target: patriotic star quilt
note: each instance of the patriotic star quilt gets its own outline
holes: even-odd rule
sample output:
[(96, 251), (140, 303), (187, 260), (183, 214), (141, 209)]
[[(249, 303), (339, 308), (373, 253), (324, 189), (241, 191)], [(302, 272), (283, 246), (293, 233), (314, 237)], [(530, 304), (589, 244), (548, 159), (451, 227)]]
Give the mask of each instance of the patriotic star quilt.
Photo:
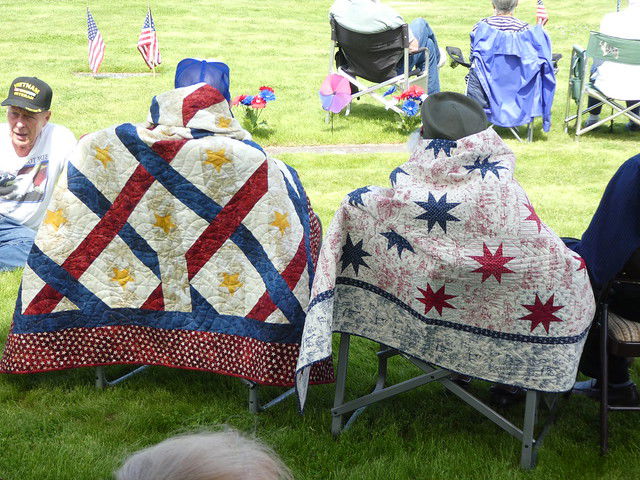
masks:
[(567, 391), (573, 384), (585, 337), (594, 314), (594, 301), (584, 261), (567, 247), (539, 218), (525, 193), (513, 177), (515, 156), (491, 128), (456, 141), (420, 139), (409, 160), (390, 174), (391, 188), (369, 186), (352, 191), (340, 205), (323, 242), (300, 351), (297, 385), (302, 405), (305, 399), (309, 366), (331, 356), (331, 332), (355, 334), (385, 344), (430, 363), (474, 377), (549, 392)]
[[(241, 377), (266, 385), (292, 385), (320, 239), (320, 226), (294, 169), (268, 156), (232, 116), (225, 98), (210, 85), (200, 84), (154, 96), (147, 125), (122, 124), (82, 137), (69, 163), (67, 175), (60, 181), (25, 268), (12, 326), (0, 365), (2, 373), (24, 373), (109, 364), (144, 364), (203, 370)], [(332, 366), (327, 362), (314, 370), (312, 382), (332, 381)]]

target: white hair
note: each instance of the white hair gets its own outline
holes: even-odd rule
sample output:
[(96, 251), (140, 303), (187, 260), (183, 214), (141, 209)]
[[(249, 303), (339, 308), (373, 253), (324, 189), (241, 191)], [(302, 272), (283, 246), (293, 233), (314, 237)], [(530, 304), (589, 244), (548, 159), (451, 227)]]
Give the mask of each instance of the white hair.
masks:
[(492, 0), (493, 5), (495, 9), (498, 14), (508, 14), (513, 13), (518, 4), (518, 0)]
[(227, 428), (222, 431), (213, 433), (207, 432), (179, 435), (135, 453), (129, 457), (115, 474), (117, 480), (293, 480), (291, 473), (278, 457), (273, 450), (260, 442), (246, 437), (236, 430)]

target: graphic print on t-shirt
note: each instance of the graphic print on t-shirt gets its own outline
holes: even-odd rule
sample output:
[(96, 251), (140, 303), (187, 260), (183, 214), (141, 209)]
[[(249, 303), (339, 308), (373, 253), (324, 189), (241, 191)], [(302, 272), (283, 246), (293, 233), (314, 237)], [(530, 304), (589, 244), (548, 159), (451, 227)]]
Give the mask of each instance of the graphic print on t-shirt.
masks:
[(21, 167), (15, 175), (15, 179), (9, 182), (6, 186), (13, 186), (13, 188), (7, 188), (0, 190), (0, 201), (37, 203), (42, 202), (45, 195), (45, 190), (48, 171), (48, 154), (43, 154), (31, 158)]

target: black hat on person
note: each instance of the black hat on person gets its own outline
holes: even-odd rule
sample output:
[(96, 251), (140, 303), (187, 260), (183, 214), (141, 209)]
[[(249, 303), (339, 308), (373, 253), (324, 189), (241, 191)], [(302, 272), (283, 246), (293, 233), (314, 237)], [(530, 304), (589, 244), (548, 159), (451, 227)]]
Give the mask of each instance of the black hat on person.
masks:
[(452, 92), (440, 92), (428, 96), (421, 107), (421, 116), (423, 125), (422, 138), (456, 140), (479, 132), (488, 128), (488, 122), (485, 112), (478, 102), (463, 94)]
[(10, 85), (8, 97), (0, 104), (3, 106), (15, 106), (35, 113), (39, 113), (50, 109), (53, 94), (50, 86), (43, 81), (35, 77), (17, 77)]

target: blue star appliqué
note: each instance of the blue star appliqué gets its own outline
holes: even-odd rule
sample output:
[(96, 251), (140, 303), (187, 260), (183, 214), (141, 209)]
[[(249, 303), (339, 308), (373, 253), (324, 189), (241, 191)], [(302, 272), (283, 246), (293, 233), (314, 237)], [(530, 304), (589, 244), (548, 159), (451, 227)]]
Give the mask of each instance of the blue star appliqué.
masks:
[(473, 165), (465, 165), (464, 167), (470, 172), (476, 169), (480, 171), (483, 179), (484, 179), (486, 174), (489, 172), (493, 173), (499, 179), (499, 170), (507, 168), (502, 166), (497, 166), (501, 161), (489, 162), (490, 155), (483, 159), (481, 162), (480, 158), (476, 159)]
[(429, 193), (428, 202), (414, 202), (427, 211), (415, 218), (429, 221), (428, 222), (428, 231), (430, 231), (437, 222), (442, 229), (446, 234), (446, 221), (460, 221), (460, 220), (447, 212), (461, 203), (447, 203), (446, 199), (447, 195), (446, 192), (437, 202), (432, 193)]
[(362, 199), (362, 195), (366, 193), (372, 191), (367, 187), (361, 187), (347, 194), (349, 198), (348, 202), (351, 206), (355, 206), (360, 205), (364, 206), (364, 203)]
[(440, 151), (444, 151), (446, 156), (451, 157), (451, 149), (457, 147), (457, 142), (452, 140), (442, 139), (434, 139), (426, 146), (425, 150), (432, 149), (434, 152), (434, 159)]
[(389, 176), (392, 186), (395, 186), (397, 177), (397, 175), (401, 173), (407, 175), (409, 174), (400, 167), (397, 167), (391, 172), (390, 177)]
[(352, 265), (356, 275), (358, 275), (360, 265), (370, 268), (363, 259), (364, 256), (372, 256), (362, 249), (363, 241), (362, 239), (354, 245), (348, 233), (346, 242), (342, 248), (342, 254), (340, 260), (342, 263), (342, 273), (350, 265)]
[(402, 253), (405, 249), (413, 253), (415, 253), (410, 243), (402, 236), (398, 234), (392, 229), (388, 232), (381, 233), (381, 235), (388, 239), (388, 250), (395, 246), (397, 247), (399, 257), (400, 259)]

